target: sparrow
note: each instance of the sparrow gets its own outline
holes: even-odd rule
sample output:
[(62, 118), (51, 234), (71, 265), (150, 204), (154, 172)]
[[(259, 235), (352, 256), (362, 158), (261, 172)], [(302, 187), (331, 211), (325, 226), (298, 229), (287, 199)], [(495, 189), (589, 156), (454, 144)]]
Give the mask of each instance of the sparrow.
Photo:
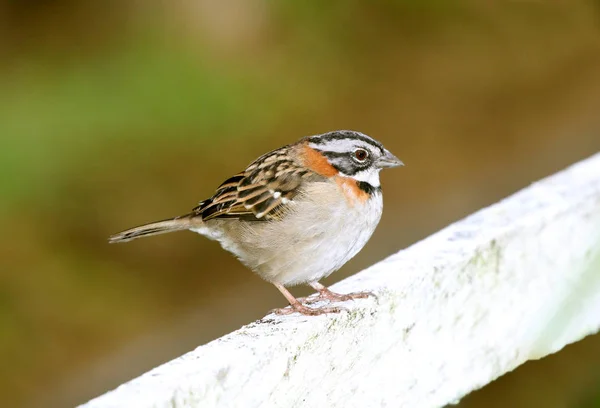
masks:
[[(213, 196), (201, 202), (187, 214), (125, 230), (108, 238), (110, 243), (126, 242), (137, 238), (184, 230), (190, 230), (220, 243), (223, 248), (237, 257), (244, 265), (275, 286), (285, 297), (291, 306), (273, 310), (278, 314), (300, 313), (304, 315), (315, 315), (340, 312), (344, 308), (331, 306), (311, 307), (307, 305), (322, 301), (334, 302), (369, 297), (371, 292), (337, 294), (318, 282), (340, 268), (360, 251), (372, 235), (381, 218), (383, 206), (379, 170), (404, 165), (401, 161), (376, 140), (360, 132), (347, 130), (339, 130), (317, 135), (309, 136), (260, 156), (243, 171), (225, 180), (216, 190)], [(302, 302), (291, 294), (286, 287), (307, 283), (318, 292), (318, 296)]]

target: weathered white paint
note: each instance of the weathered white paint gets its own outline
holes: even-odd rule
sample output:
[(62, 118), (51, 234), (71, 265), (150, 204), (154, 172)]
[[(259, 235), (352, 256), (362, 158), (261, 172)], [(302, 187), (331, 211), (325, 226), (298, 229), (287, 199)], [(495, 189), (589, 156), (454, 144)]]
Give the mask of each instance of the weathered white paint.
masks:
[(379, 294), (378, 300), (362, 300), (348, 303), (349, 313), (312, 317), (271, 315), (163, 365), (82, 406), (86, 408), (111, 407), (362, 407), (372, 406), (409, 407), (439, 407), (458, 399), (528, 360), (541, 358), (600, 329), (600, 158), (599, 154), (454, 224), (333, 287), (340, 292), (370, 290)]

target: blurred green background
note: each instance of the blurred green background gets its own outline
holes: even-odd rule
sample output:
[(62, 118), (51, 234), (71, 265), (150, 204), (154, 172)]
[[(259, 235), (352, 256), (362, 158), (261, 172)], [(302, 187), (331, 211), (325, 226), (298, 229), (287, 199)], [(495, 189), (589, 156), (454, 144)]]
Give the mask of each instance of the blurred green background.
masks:
[[(367, 248), (325, 283), (332, 283), (537, 180), (600, 150), (600, 3), (596, 1), (470, 1), (466, 0), (286, 1), (237, 0), (157, 1), (0, 0), (0, 299), (0, 398), (3, 406), (59, 407), (78, 404), (194, 347), (233, 330), (286, 302), (277, 290), (248, 271), (213, 242), (190, 233), (167, 235), (120, 246), (107, 245), (108, 235), (134, 225), (183, 213), (211, 194), (219, 183), (266, 151), (308, 135), (336, 129), (357, 129), (379, 139), (408, 166), (382, 174), (386, 208), (381, 224)], [(541, 361), (530, 363), (466, 398), (459, 407), (600, 407), (600, 339), (597, 334)], [(293, 292), (301, 296), (309, 291), (300, 287)]]

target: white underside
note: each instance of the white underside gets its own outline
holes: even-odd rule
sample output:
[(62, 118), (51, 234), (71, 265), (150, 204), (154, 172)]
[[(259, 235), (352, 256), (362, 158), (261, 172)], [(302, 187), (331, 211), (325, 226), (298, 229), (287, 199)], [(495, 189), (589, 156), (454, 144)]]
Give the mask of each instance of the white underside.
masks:
[[(209, 238), (219, 241), (224, 248), (238, 257), (240, 261), (268, 281), (285, 285), (293, 285), (320, 280), (337, 270), (358, 253), (370, 238), (380, 220), (383, 205), (381, 193), (377, 193), (363, 203), (357, 200), (349, 200), (340, 193), (338, 184), (330, 182), (315, 183), (301, 196), (289, 203), (291, 211), (280, 221), (246, 223), (235, 220), (212, 220), (201, 226), (191, 230)], [(317, 201), (311, 197), (322, 198)]]

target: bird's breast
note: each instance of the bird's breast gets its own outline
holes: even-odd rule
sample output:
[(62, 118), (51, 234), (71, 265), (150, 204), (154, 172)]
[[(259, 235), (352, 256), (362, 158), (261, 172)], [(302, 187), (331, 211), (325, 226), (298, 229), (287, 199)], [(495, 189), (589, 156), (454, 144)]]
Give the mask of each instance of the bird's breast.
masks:
[(343, 183), (331, 182), (313, 183), (294, 198), (284, 217), (277, 221), (249, 222), (229, 220), (210, 220), (206, 227), (213, 231), (210, 237), (218, 240), (225, 249), (233, 253), (247, 266), (268, 281), (289, 285), (299, 284), (321, 279), (338, 269), (359, 252), (369, 239), (379, 222), (382, 212), (382, 197), (379, 191), (366, 198), (359, 196), (352, 199), (346, 194), (342, 194), (340, 189), (353, 187)]

